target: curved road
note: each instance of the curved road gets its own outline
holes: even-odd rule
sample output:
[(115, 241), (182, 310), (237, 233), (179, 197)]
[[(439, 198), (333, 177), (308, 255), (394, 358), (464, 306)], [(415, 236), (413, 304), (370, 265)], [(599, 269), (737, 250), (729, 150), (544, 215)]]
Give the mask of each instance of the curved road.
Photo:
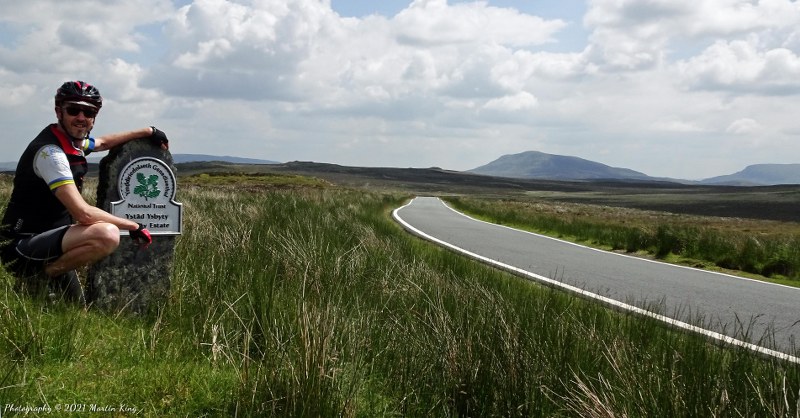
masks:
[(751, 349), (798, 363), (797, 350), (800, 346), (800, 289), (642, 259), (594, 249), (539, 235), (473, 219), (450, 208), (437, 198), (417, 197), (410, 203), (394, 211), (393, 216), (410, 232), (472, 257), (535, 280), (563, 288), (623, 309), (654, 317), (682, 328), (688, 329), (728, 343), (745, 346)]

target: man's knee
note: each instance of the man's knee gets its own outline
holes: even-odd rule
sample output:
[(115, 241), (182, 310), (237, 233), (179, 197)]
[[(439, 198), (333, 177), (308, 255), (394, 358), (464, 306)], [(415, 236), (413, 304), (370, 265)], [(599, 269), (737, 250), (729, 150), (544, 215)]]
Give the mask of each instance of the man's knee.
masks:
[(88, 230), (89, 234), (89, 239), (99, 252), (106, 254), (106, 255), (111, 253), (118, 247), (120, 240), (120, 230), (115, 225), (108, 223), (99, 223), (90, 226)]

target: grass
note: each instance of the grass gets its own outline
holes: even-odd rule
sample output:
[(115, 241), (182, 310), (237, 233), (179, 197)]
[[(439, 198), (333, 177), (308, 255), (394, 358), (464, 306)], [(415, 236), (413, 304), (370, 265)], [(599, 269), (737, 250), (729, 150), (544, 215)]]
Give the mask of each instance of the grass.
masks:
[[(656, 321), (611, 311), (592, 303), (517, 278), (463, 258), (405, 234), (386, 214), (407, 199), (405, 195), (313, 186), (275, 187), (254, 182), (233, 187), (203, 178), (181, 179), (178, 199), (185, 206), (184, 233), (177, 242), (170, 300), (152, 316), (136, 317), (93, 309), (83, 311), (17, 294), (10, 275), (0, 269), (0, 403), (30, 406), (76, 404), (114, 407), (133, 407), (142, 416), (568, 416), (794, 416), (799, 412), (800, 366), (755, 356), (747, 350), (715, 346), (700, 337), (674, 332)], [(0, 201), (4, 203), (10, 186), (4, 181)]]
[(800, 223), (687, 215), (576, 203), (548, 203), (526, 199), (499, 201), (465, 197), (447, 199), (457, 208), (485, 220), (562, 238), (613, 251), (622, 251), (706, 269), (714, 269), (793, 286), (800, 286)]
[(181, 177), (182, 185), (190, 187), (197, 186), (224, 187), (242, 187), (251, 189), (276, 188), (288, 188), (311, 187), (319, 188), (330, 186), (330, 183), (320, 179), (311, 177), (295, 175), (263, 173), (210, 172)]

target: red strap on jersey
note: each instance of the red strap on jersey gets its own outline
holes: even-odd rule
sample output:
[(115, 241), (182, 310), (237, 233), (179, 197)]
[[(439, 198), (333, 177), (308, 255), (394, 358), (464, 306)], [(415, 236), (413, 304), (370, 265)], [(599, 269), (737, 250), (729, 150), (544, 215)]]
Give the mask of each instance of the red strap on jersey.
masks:
[(66, 134), (59, 130), (56, 124), (52, 124), (50, 127), (51, 131), (58, 139), (61, 147), (64, 152), (71, 155), (82, 156), (81, 152), (74, 147), (72, 140), (68, 138)]

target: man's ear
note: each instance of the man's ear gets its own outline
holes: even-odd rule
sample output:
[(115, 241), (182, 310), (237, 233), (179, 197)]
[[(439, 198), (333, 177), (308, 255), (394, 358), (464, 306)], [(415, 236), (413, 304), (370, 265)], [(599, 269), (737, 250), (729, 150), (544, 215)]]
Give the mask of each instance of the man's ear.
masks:
[(55, 106), (54, 109), (58, 121), (61, 121), (62, 116), (61, 113), (61, 107), (59, 106)]

